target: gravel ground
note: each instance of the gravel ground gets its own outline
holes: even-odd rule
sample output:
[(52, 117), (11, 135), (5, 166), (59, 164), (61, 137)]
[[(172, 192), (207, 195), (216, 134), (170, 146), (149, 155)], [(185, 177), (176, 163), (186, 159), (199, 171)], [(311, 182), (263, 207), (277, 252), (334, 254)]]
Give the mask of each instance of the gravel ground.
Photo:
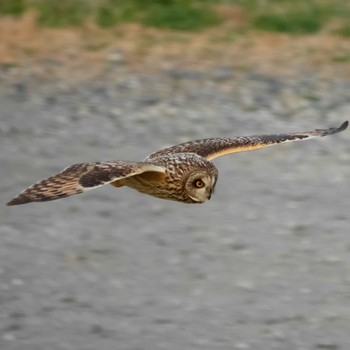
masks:
[(5, 203), (25, 187), (74, 163), (85, 161), (122, 159), (141, 160), (149, 153), (162, 147), (197, 138), (308, 130), (339, 125), (350, 116), (350, 81), (324, 79), (304, 71), (292, 79), (278, 78), (257, 73), (234, 72), (224, 67), (211, 71), (176, 70), (150, 75), (134, 75), (118, 67), (110, 67), (101, 81), (91, 82), (42, 84), (29, 76), (15, 79), (8, 71), (0, 74), (0, 175), (1, 181), (0, 234), (0, 349), (5, 350), (199, 350), (251, 349), (266, 350), (350, 349), (350, 274), (349, 201), (350, 152), (349, 131), (324, 139), (291, 144), (223, 157), (214, 161), (221, 174), (214, 197), (204, 205), (186, 205), (145, 196), (126, 188), (117, 189), (107, 186), (92, 192), (58, 201), (6, 208)]

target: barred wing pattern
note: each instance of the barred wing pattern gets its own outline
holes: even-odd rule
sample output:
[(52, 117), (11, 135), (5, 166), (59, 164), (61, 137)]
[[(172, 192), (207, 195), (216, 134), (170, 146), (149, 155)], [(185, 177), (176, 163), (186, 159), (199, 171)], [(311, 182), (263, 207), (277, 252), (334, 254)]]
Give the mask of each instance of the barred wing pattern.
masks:
[(150, 160), (158, 157), (176, 153), (195, 153), (209, 160), (225, 155), (238, 152), (249, 151), (258, 149), (287, 142), (300, 141), (307, 140), (312, 138), (321, 137), (338, 133), (344, 130), (348, 127), (348, 121), (345, 121), (339, 128), (317, 129), (313, 131), (265, 135), (260, 135), (237, 137), (217, 138), (213, 138), (191, 141), (157, 151), (148, 156), (146, 160)]
[(48, 201), (66, 197), (84, 192), (112, 182), (121, 179), (137, 175), (146, 172), (165, 172), (165, 168), (144, 162), (114, 161), (108, 161), (104, 162), (83, 163), (70, 166), (66, 168), (61, 172), (48, 178), (35, 183), (9, 202), (6, 205), (14, 205), (23, 204), (31, 202), (35, 202)]

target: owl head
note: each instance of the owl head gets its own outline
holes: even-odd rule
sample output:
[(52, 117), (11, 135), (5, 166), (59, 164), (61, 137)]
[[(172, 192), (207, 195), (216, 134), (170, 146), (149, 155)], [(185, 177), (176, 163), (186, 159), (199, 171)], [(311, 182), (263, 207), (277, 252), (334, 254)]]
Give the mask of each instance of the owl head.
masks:
[(217, 174), (210, 172), (208, 172), (201, 170), (195, 171), (189, 175), (185, 182), (184, 187), (184, 195), (188, 198), (188, 202), (193, 203), (202, 203), (210, 199), (214, 191), (217, 179)]
[(210, 199), (214, 191), (218, 176), (218, 171), (214, 165), (210, 162), (203, 158), (196, 155), (192, 157), (187, 154), (187, 160), (191, 165), (186, 170), (184, 174), (183, 181), (183, 195), (188, 203), (202, 203)]
[(152, 163), (166, 167), (167, 171), (167, 180), (161, 184), (162, 186), (158, 183), (154, 193), (147, 189), (148, 194), (161, 198), (179, 201), (193, 204), (202, 203), (210, 199), (214, 191), (218, 176), (218, 171), (212, 163), (204, 158), (194, 153), (176, 153), (174, 154), (152, 159)]

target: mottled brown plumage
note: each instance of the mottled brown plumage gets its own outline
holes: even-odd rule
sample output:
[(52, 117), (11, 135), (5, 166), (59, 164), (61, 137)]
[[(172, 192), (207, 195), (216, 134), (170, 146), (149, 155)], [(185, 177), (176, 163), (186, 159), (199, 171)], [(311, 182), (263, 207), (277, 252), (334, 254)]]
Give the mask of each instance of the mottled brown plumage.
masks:
[(339, 128), (319, 129), (312, 131), (278, 134), (262, 135), (216, 138), (201, 139), (187, 142), (157, 151), (148, 156), (147, 160), (169, 154), (193, 152), (209, 160), (228, 154), (253, 150), (287, 142), (300, 141), (317, 137), (322, 137), (340, 132), (344, 130), (348, 127), (348, 121), (345, 121)]
[(312, 138), (335, 134), (344, 130), (349, 126), (347, 120), (339, 128), (319, 129), (312, 131), (283, 134), (260, 135), (243, 137), (213, 138), (191, 141), (157, 151), (148, 156), (143, 162), (113, 161), (75, 164), (65, 169), (58, 174), (38, 182), (34, 184), (6, 204), (15, 205), (38, 201), (47, 201), (62, 198), (90, 190), (109, 183), (116, 187), (126, 186), (155, 197), (189, 203), (203, 203), (212, 196), (218, 176), (218, 171), (210, 161), (217, 157), (237, 152), (247, 151), (287, 142), (300, 141)]

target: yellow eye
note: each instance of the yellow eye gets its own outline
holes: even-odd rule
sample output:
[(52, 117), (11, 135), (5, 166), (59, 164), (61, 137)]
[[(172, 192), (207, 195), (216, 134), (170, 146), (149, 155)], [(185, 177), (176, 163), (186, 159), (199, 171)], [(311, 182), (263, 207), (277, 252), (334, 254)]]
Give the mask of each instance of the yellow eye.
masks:
[(199, 179), (194, 181), (194, 186), (198, 188), (202, 188), (204, 186), (204, 182), (201, 180)]

